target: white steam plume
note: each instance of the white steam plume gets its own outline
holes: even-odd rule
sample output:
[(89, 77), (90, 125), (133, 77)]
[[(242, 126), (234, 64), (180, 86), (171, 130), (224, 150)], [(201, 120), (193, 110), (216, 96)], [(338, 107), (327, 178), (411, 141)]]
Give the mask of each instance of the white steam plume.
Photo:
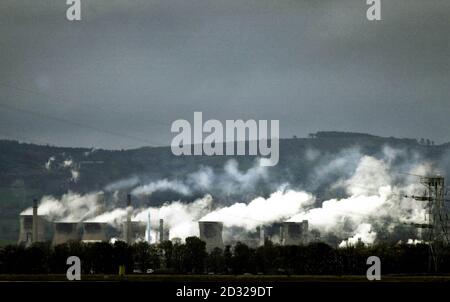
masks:
[[(134, 188), (131, 194), (138, 195), (150, 195), (157, 191), (165, 191), (170, 190), (186, 196), (190, 195), (196, 192), (210, 193), (212, 191), (216, 190), (222, 193), (228, 194), (235, 193), (242, 193), (251, 191), (259, 181), (263, 180), (268, 181), (267, 167), (261, 164), (262, 159), (258, 159), (252, 167), (245, 171), (240, 171), (236, 160), (232, 159), (225, 163), (222, 173), (216, 173), (209, 167), (201, 167), (198, 171), (188, 174), (185, 180), (174, 180), (166, 179), (154, 181), (144, 185)], [(130, 180), (124, 180), (123, 183), (128, 183)]]
[(45, 167), (47, 170), (51, 170), (52, 164), (55, 160), (55, 157), (53, 156), (51, 156), (48, 160), (45, 165)]
[[(65, 169), (70, 169), (71, 177), (71, 181), (75, 182), (79, 182), (78, 181), (80, 177), (80, 173), (75, 163), (72, 159), (68, 158), (69, 159), (65, 159), (61, 162), (60, 162), (59, 166)], [(45, 165), (46, 170), (51, 170), (54, 165), (56, 161), (56, 157), (55, 156), (51, 156), (45, 164), (44, 167)]]
[(226, 227), (231, 227), (235, 226), (244, 228), (248, 231), (255, 229), (259, 225), (264, 224), (268, 224), (287, 219), (297, 213), (302, 209), (314, 203), (314, 198), (311, 194), (290, 190), (284, 191), (283, 189), (273, 193), (267, 198), (259, 197), (251, 201), (247, 204), (243, 203), (236, 203), (230, 206), (216, 210), (203, 217), (201, 220), (206, 221), (222, 221)]
[[(102, 205), (99, 203), (101, 192), (90, 193), (85, 195), (70, 192), (65, 194), (59, 199), (52, 196), (45, 196), (39, 201), (38, 211), (39, 215), (44, 215), (53, 221), (72, 222), (76, 222), (85, 220), (95, 216)], [(25, 214), (30, 215), (32, 212), (32, 208), (28, 208), (20, 214)]]
[(339, 244), (339, 247), (355, 246), (356, 245), (361, 241), (361, 243), (368, 244), (373, 244), (376, 238), (377, 233), (373, 231), (372, 232), (372, 227), (369, 223), (364, 223), (359, 225), (355, 231), (355, 235), (343, 241)]
[[(191, 203), (176, 201), (165, 203), (162, 207), (139, 208), (133, 209), (133, 220), (146, 222), (149, 210), (152, 218), (152, 229), (158, 229), (158, 219), (162, 218), (170, 229), (171, 238), (198, 235), (198, 220), (222, 221), (226, 227), (236, 227), (252, 232), (258, 225), (276, 222), (309, 220), (310, 229), (317, 229), (323, 234), (331, 233), (344, 240), (341, 245), (352, 245), (360, 238), (366, 244), (375, 243), (380, 226), (390, 232), (397, 225), (405, 223), (423, 223), (425, 215), (424, 204), (401, 196), (419, 192), (418, 179), (397, 172), (425, 175), (432, 171), (432, 166), (421, 159), (418, 155), (407, 153), (407, 151), (385, 147), (379, 155), (381, 159), (370, 156), (363, 155), (358, 148), (344, 150), (336, 156), (317, 154), (310, 155), (311, 161), (324, 156), (329, 158), (314, 169), (313, 177), (323, 177), (327, 182), (331, 180), (330, 190), (338, 188), (345, 192), (347, 197), (327, 199), (318, 205), (315, 197), (306, 191), (279, 189), (266, 198), (261, 196), (248, 201), (244, 199), (232, 205), (211, 210), (213, 204), (211, 196), (207, 194)], [(173, 180), (167, 179), (157, 180), (135, 188), (132, 193), (136, 195), (150, 195), (157, 191), (171, 190), (187, 196), (197, 192), (212, 193), (216, 190), (238, 194), (252, 191), (260, 181), (270, 182), (273, 187), (276, 183), (269, 178), (267, 168), (257, 163), (247, 171), (240, 171), (236, 161), (232, 160), (226, 163), (222, 172), (215, 172), (211, 167), (202, 167), (197, 171), (187, 175), (184, 180), (177, 179)], [(91, 220), (99, 222), (107, 222), (119, 228), (126, 216), (126, 208), (117, 208), (96, 217), (96, 193), (81, 195), (69, 192), (59, 200), (52, 197), (44, 197), (39, 208), (40, 214), (48, 214), (56, 220)], [(111, 190), (135, 186), (140, 180), (135, 177), (113, 183), (105, 188)], [(399, 160), (401, 171), (397, 170)]]
[(131, 193), (134, 195), (150, 195), (157, 191), (165, 191), (170, 190), (179, 193), (183, 195), (190, 195), (191, 191), (189, 187), (183, 183), (179, 181), (170, 181), (166, 179), (162, 179), (164, 180), (159, 180), (155, 182), (152, 182), (146, 185), (135, 188)]
[[(308, 220), (312, 228), (315, 228), (324, 233), (333, 233), (341, 238), (354, 237), (347, 242), (351, 244), (355, 238), (361, 238), (364, 243), (372, 244), (377, 234), (371, 230), (370, 224), (375, 222), (385, 226), (388, 220), (392, 224), (399, 224), (415, 222), (423, 222), (425, 211), (422, 203), (409, 199), (405, 199), (400, 196), (406, 192), (413, 192), (417, 185), (410, 185), (406, 188), (401, 188), (394, 186), (386, 162), (369, 156), (363, 156), (359, 162), (355, 173), (348, 179), (339, 181), (335, 186), (343, 186), (351, 197), (340, 199), (332, 199), (324, 201), (320, 207), (303, 211), (292, 217), (289, 221), (297, 221)], [(388, 225), (388, 229), (392, 229), (393, 225)]]
[(75, 163), (72, 159), (65, 159), (62, 164), (63, 167), (65, 168), (69, 168), (71, 173), (71, 180), (74, 182), (78, 182), (80, 175), (80, 173), (78, 169), (77, 170), (77, 166)]
[(108, 192), (110, 192), (125, 189), (133, 187), (139, 184), (140, 180), (137, 176), (133, 176), (133, 177), (116, 181), (105, 186), (104, 190)]
[[(159, 226), (159, 219), (164, 219), (164, 225), (170, 229), (170, 238), (178, 237), (183, 239), (189, 236), (198, 236), (198, 220), (209, 212), (213, 201), (211, 195), (207, 195), (202, 198), (198, 199), (191, 203), (184, 203), (180, 201), (174, 201), (170, 203), (166, 203), (160, 207), (138, 208), (133, 210), (132, 221), (147, 222), (149, 210), (150, 212), (152, 230), (157, 230)], [(118, 208), (100, 215), (90, 220), (92, 221), (108, 223), (119, 229), (121, 225), (126, 218), (127, 212), (125, 208)]]

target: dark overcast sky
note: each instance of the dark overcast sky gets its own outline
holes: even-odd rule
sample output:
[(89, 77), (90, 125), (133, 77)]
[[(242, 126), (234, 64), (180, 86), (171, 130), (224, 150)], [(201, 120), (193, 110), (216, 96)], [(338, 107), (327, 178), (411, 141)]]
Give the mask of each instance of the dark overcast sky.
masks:
[(438, 142), (450, 141), (450, 0), (382, 0), (382, 22), (367, 22), (365, 0), (326, 1), (308, 0), (133, 0), (82, 0), (82, 22), (70, 22), (65, 20), (66, 0), (1, 0), (0, 8), (0, 137), (58, 145), (111, 148), (130, 148), (148, 144), (169, 145), (171, 140), (170, 123), (177, 118), (192, 120), (194, 111), (204, 111), (204, 119), (280, 119), (281, 137), (302, 136), (320, 130), (358, 131), (387, 136), (430, 138)]

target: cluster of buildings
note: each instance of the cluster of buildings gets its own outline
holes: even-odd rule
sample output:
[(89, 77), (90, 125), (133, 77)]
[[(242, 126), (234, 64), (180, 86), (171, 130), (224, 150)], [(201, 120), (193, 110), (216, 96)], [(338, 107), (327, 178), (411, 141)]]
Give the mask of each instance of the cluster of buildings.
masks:
[[(20, 215), (20, 227), (18, 243), (20, 245), (29, 246), (33, 243), (38, 242), (51, 241), (52, 245), (57, 245), (72, 241), (79, 241), (87, 243), (92, 242), (108, 242), (115, 238), (131, 244), (138, 241), (146, 241), (146, 233), (148, 226), (146, 223), (138, 221), (131, 221), (131, 215), (128, 214), (126, 220), (122, 222), (120, 230), (104, 222), (83, 221), (77, 222), (51, 221), (44, 215), (39, 215), (37, 201), (36, 199), (33, 204), (33, 209), (32, 214), (24, 213)], [(161, 242), (169, 239), (169, 230), (165, 227), (163, 218), (159, 220), (158, 241)], [(131, 205), (131, 200), (129, 196), (127, 202), (127, 206)]]
[[(283, 245), (301, 245), (306, 244), (310, 241), (309, 230), (308, 231), (309, 225), (307, 220), (300, 222), (287, 222), (277, 223), (257, 227), (256, 232), (239, 236), (238, 239), (228, 243), (232, 245), (238, 241), (240, 241), (252, 247), (263, 246), (266, 240), (270, 240), (274, 242), (278, 242)], [(200, 239), (206, 243), (206, 247), (209, 252), (216, 248), (224, 249), (223, 230), (223, 223), (214, 221), (199, 221), (199, 227)]]
[[(57, 245), (72, 241), (79, 241), (87, 243), (92, 242), (108, 242), (115, 238), (131, 244), (138, 241), (150, 241), (149, 231), (151, 222), (132, 221), (129, 213), (123, 222), (120, 229), (115, 228), (107, 223), (90, 221), (72, 222), (51, 221), (43, 215), (38, 215), (38, 207), (36, 199), (33, 204), (33, 209), (32, 214), (25, 213), (20, 215), (20, 230), (18, 244), (28, 246), (35, 242), (51, 241), (53, 245)], [(267, 239), (286, 245), (298, 245), (305, 244), (309, 241), (308, 222), (307, 220), (300, 222), (288, 222), (276, 223), (269, 226), (259, 226), (254, 233), (240, 235), (235, 242), (227, 242), (227, 244), (233, 244), (240, 241), (254, 247), (263, 245)], [(216, 221), (198, 221), (200, 238), (206, 243), (207, 250), (211, 251), (215, 248), (224, 249), (224, 243), (223, 234), (224, 232), (223, 223)], [(162, 242), (169, 239), (169, 229), (165, 227), (164, 220), (160, 218), (156, 241), (153, 242)], [(131, 199), (128, 195), (127, 202), (127, 208), (131, 207)], [(180, 238), (174, 238), (173, 241), (179, 242)]]

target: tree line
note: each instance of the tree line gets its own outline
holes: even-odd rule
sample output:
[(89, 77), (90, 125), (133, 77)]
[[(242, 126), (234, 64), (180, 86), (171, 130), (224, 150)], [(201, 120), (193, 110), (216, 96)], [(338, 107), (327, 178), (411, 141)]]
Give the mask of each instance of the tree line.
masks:
[[(364, 275), (368, 267), (366, 261), (369, 256), (379, 256), (383, 274), (420, 274), (429, 272), (429, 246), (424, 244), (411, 245), (403, 244), (393, 245), (381, 244), (368, 247), (361, 245), (342, 248), (334, 248), (324, 243), (317, 242), (301, 246), (283, 246), (267, 241), (262, 247), (252, 248), (239, 241), (234, 247), (227, 246), (222, 250), (217, 248), (208, 253), (206, 249), (206, 244), (197, 237), (187, 237), (184, 243), (174, 243), (167, 241), (157, 244), (142, 242), (129, 245), (121, 241), (113, 243), (102, 242), (94, 243), (70, 242), (53, 247), (48, 243), (36, 243), (29, 247), (11, 245), (0, 248), (0, 274), (64, 274), (69, 266), (65, 263), (69, 256), (78, 256), (81, 260), (82, 274), (117, 274), (119, 266), (125, 265), (127, 273), (146, 273), (150, 270), (155, 273), (168, 274), (201, 274), (205, 273), (224, 274), (254, 274), (339, 275)], [(450, 249), (443, 249), (438, 260), (440, 273), (450, 273)]]

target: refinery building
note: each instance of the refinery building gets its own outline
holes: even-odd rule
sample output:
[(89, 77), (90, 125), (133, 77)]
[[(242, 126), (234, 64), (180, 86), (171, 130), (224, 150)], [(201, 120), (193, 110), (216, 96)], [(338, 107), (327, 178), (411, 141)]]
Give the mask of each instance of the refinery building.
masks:
[[(20, 231), (18, 241), (18, 245), (28, 246), (36, 242), (51, 242), (53, 246), (73, 241), (79, 241), (87, 243), (94, 242), (109, 242), (114, 238), (121, 240), (129, 244), (141, 241), (149, 241), (148, 236), (146, 239), (146, 232), (149, 227), (150, 222), (132, 221), (130, 211), (128, 211), (126, 217), (121, 224), (120, 230), (105, 222), (87, 221), (52, 221), (43, 215), (39, 215), (38, 210), (37, 200), (34, 200), (32, 213), (24, 213), (20, 215)], [(225, 242), (223, 238), (224, 230), (224, 226), (222, 222), (218, 221), (198, 221), (200, 239), (206, 243), (206, 248), (209, 253), (216, 248), (224, 249), (225, 245), (234, 245), (239, 241), (244, 243), (251, 247), (255, 247), (262, 246), (267, 239), (285, 245), (303, 245), (308, 243), (309, 239), (308, 221), (305, 220), (301, 222), (284, 222), (258, 226), (254, 232), (246, 232), (239, 235), (238, 239), (231, 239)], [(169, 228), (166, 227), (163, 219), (160, 219), (157, 235), (155, 242), (162, 242), (169, 239)], [(127, 203), (127, 209), (131, 209), (131, 198), (128, 194)], [(179, 241), (178, 237), (175, 241)]]

